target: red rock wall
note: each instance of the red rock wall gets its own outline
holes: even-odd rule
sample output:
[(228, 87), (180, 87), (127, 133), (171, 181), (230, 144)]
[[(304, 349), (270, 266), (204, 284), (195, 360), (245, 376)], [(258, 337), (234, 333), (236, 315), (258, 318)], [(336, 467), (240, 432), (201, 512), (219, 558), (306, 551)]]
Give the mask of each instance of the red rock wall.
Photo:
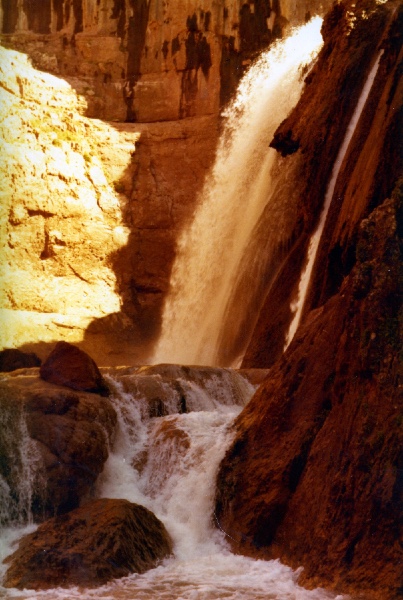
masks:
[(153, 0), (60, 0), (37, 2), (22, 0), (2, 0), (0, 17), (3, 42), (13, 48), (27, 51), (34, 59), (36, 66), (72, 79), (79, 92), (86, 97), (88, 104), (88, 115), (109, 120), (138, 121), (145, 122), (180, 119), (192, 116), (217, 113), (220, 102), (228, 100), (236, 86), (245, 64), (259, 51), (282, 33), (287, 24), (301, 22), (309, 11), (316, 11), (320, 8), (317, 0), (303, 1), (296, 7), (285, 2), (258, 0), (245, 3), (240, 0), (200, 2), (196, 0), (176, 3), (160, 3)]
[(290, 233), (290, 251), (277, 278), (268, 293), (250, 345), (244, 359), (244, 367), (267, 367), (281, 355), (291, 317), (290, 304), (297, 294), (298, 277), (307, 249), (309, 238), (318, 220), (335, 159), (370, 68), (381, 46), (384, 51), (370, 97), (342, 165), (329, 214), (319, 249), (310, 292), (305, 307), (305, 313), (321, 304), (337, 291), (354, 264), (357, 233), (360, 221), (380, 202), (390, 194), (401, 168), (401, 135), (398, 130), (401, 113), (402, 93), (399, 82), (401, 52), (397, 18), (390, 24), (391, 9), (381, 5), (375, 10), (373, 2), (362, 2), (362, 13), (355, 13), (342, 3), (337, 5), (326, 18), (322, 30), (326, 44), (313, 71), (308, 75), (306, 88), (297, 107), (278, 129), (271, 144), (285, 156), (297, 152), (301, 158), (299, 171), (294, 175), (299, 191), (300, 215), (294, 231)]
[[(305, 196), (304, 222), (312, 221), (317, 210), (319, 183), (331, 164), (319, 165), (319, 155), (334, 157), (338, 122), (332, 123), (324, 97), (333, 107), (338, 93), (328, 75), (335, 69), (344, 82), (365, 79), (366, 68), (361, 72), (355, 59), (359, 56), (368, 66), (381, 40), (384, 53), (368, 106), (350, 149), (336, 190), (337, 208), (325, 233), (313, 289), (301, 328), (284, 356), (275, 361), (267, 378), (235, 424), (236, 438), (222, 463), (217, 483), (216, 516), (234, 551), (254, 556), (280, 558), (294, 567), (304, 566), (303, 583), (310, 586), (323, 585), (367, 599), (396, 600), (402, 593), (403, 542), (401, 517), (403, 508), (402, 468), (403, 370), (402, 341), (403, 337), (402, 286), (403, 233), (402, 228), (403, 175), (402, 154), (398, 150), (401, 137), (403, 88), (400, 76), (402, 61), (402, 8), (393, 2), (383, 7), (371, 2), (361, 2), (356, 5), (337, 4), (324, 25), (326, 44), (302, 102), (280, 129), (275, 145), (288, 151), (290, 138), (303, 150), (311, 193)], [(262, 334), (255, 347), (264, 361), (270, 362), (270, 339)], [(345, 28), (353, 22), (365, 47), (361, 50), (353, 29)], [(360, 90), (348, 87), (348, 94), (356, 98)], [(308, 124), (317, 121), (318, 129)]]

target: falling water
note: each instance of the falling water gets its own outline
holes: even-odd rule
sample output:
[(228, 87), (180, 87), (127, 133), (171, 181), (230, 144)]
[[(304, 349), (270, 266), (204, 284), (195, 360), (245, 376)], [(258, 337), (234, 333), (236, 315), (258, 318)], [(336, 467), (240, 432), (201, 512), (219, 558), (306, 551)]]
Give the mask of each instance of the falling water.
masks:
[[(234, 555), (229, 551), (224, 533), (214, 527), (214, 505), (215, 483), (218, 467), (233, 437), (231, 423), (256, 389), (237, 371), (216, 369), (194, 369), (164, 365), (139, 369), (132, 368), (112, 371), (106, 376), (113, 392), (111, 398), (118, 415), (118, 428), (115, 442), (97, 486), (97, 494), (102, 497), (123, 498), (141, 504), (151, 510), (162, 520), (173, 540), (174, 556), (162, 562), (160, 566), (141, 575), (135, 574), (112, 582), (95, 590), (74, 588), (64, 589), (60, 588), (41, 592), (0, 589), (0, 595), (19, 599), (32, 598), (39, 600), (93, 600), (103, 598), (109, 600), (215, 600), (219, 598), (230, 600), (332, 600), (334, 595), (321, 589), (306, 590), (297, 584), (299, 571), (294, 571), (277, 561), (264, 561)], [(153, 404), (156, 392), (163, 399), (159, 410), (165, 416), (149, 416), (155, 413)], [(16, 532), (7, 530), (5, 542), (12, 542)], [(188, 412), (179, 413), (185, 406)]]
[(317, 227), (311, 238), (308, 250), (307, 263), (300, 279), (297, 300), (291, 305), (294, 315), (290, 325), (286, 340), (285, 349), (290, 344), (298, 328), (302, 314), (316, 257), (327, 216), (333, 196), (339, 172), (353, 135), (365, 105), (373, 84), (378, 68), (380, 59), (383, 52), (381, 50), (368, 76), (351, 119), (347, 128), (343, 142), (340, 148), (335, 162), (333, 166), (331, 177), (326, 191), (324, 203)]
[[(267, 146), (275, 130), (298, 100), (303, 85), (301, 73), (304, 66), (312, 62), (323, 42), (320, 33), (321, 19), (317, 17), (303, 27), (296, 29), (290, 37), (278, 43), (260, 57), (241, 82), (236, 98), (224, 114), (226, 121), (213, 169), (205, 184), (193, 223), (180, 239), (178, 247), (178, 256), (173, 269), (171, 288), (164, 311), (162, 333), (153, 362), (175, 362), (185, 364), (216, 364), (222, 330), (233, 315), (229, 313), (228, 304), (241, 261), (253, 231), (262, 213), (273, 198), (272, 190), (276, 187), (271, 173), (276, 164), (276, 152)], [(283, 221), (280, 213), (273, 235), (281, 240)]]

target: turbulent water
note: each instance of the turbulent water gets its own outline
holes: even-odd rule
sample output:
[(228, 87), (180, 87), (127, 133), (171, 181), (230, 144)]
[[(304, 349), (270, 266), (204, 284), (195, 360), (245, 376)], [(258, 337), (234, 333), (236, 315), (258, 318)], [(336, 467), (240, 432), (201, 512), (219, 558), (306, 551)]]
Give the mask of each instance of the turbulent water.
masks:
[[(116, 441), (98, 484), (97, 494), (101, 497), (125, 498), (148, 507), (163, 521), (173, 540), (174, 557), (164, 561), (160, 566), (142, 575), (132, 575), (94, 590), (85, 590), (73, 588), (36, 592), (2, 591), (6, 597), (48, 600), (78, 598), (85, 600), (97, 598), (135, 600), (145, 599), (194, 600), (214, 600), (220, 598), (236, 600), (323, 600), (335, 597), (323, 590), (308, 591), (297, 585), (298, 574), (277, 561), (259, 561), (231, 554), (226, 543), (226, 535), (214, 526), (213, 510), (216, 472), (232, 436), (230, 424), (251, 396), (255, 388), (239, 374), (230, 370), (210, 369), (192, 369), (174, 366), (121, 370), (108, 378), (113, 391), (112, 401), (118, 414), (118, 431)], [(3, 530), (1, 552), (3, 557), (10, 551), (13, 542), (22, 532), (15, 528)], [(156, 411), (152, 401), (157, 390), (162, 402), (158, 408), (165, 416), (150, 416)], [(189, 412), (178, 415), (178, 409), (185, 407)]]
[[(175, 362), (185, 364), (220, 364), (226, 366), (220, 358), (220, 345), (229, 343), (228, 338), (222, 342), (222, 332), (229, 328), (238, 329), (242, 322), (244, 345), (248, 340), (254, 317), (236, 313), (234, 307), (248, 306), (240, 296), (231, 303), (231, 295), (239, 274), (240, 265), (250, 262), (242, 260), (262, 212), (272, 206), (270, 238), (272, 247), (276, 248), (288, 234), (287, 206), (283, 204), (279, 209), (276, 199), (278, 165), (275, 151), (268, 147), (275, 130), (297, 102), (303, 86), (303, 68), (313, 60), (322, 44), (320, 32), (321, 19), (317, 18), (295, 31), (287, 39), (277, 43), (254, 64), (242, 80), (235, 99), (225, 113), (225, 125), (212, 172), (207, 179), (193, 223), (181, 238), (171, 280), (171, 290), (164, 310), (162, 333), (153, 362)], [(247, 284), (246, 294), (253, 297), (259, 284), (258, 277)]]

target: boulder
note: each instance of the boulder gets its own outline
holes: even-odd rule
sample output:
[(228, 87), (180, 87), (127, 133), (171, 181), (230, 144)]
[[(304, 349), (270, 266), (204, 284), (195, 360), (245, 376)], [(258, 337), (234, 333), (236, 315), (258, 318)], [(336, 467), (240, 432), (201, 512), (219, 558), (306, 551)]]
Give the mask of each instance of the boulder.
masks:
[(62, 341), (57, 343), (54, 349), (40, 368), (40, 375), (42, 379), (51, 383), (68, 387), (76, 390), (96, 393), (102, 396), (109, 396), (109, 389), (100, 372), (96, 364), (90, 356), (78, 348), (66, 342)]
[(37, 367), (41, 365), (41, 361), (39, 357), (34, 353), (25, 353), (17, 349), (5, 349), (0, 352), (0, 372), (9, 372), (23, 368)]
[(8, 521), (25, 521), (32, 516), (38, 520), (66, 512), (77, 507), (83, 497), (89, 494), (108, 457), (108, 448), (111, 442), (117, 419), (115, 410), (108, 399), (94, 394), (64, 389), (43, 381), (35, 373), (29, 374), (4, 376), (0, 383), (0, 409), (2, 416), (2, 427), (0, 431), (0, 473), (10, 490), (10, 498), (5, 500), (9, 507)]
[(142, 506), (118, 499), (98, 499), (65, 515), (53, 518), (44, 523), (34, 532), (24, 537), (17, 550), (4, 561), (10, 564), (7, 571), (4, 586), (22, 589), (26, 588), (38, 590), (59, 587), (80, 586), (93, 587), (101, 585), (112, 579), (123, 577), (135, 572), (142, 573), (154, 567), (172, 552), (172, 543), (163, 523), (150, 511)]

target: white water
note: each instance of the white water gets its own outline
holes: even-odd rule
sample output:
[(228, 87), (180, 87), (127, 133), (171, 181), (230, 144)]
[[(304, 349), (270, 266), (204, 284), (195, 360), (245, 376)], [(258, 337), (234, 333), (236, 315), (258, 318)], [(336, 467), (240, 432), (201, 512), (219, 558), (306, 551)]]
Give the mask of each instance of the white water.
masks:
[(297, 102), (303, 85), (301, 74), (302, 67), (313, 60), (322, 44), (320, 32), (321, 18), (316, 18), (264, 53), (242, 80), (235, 100), (225, 113), (226, 123), (219, 145), (214, 167), (205, 184), (193, 223), (181, 237), (171, 279), (171, 289), (164, 309), (162, 333), (152, 361), (211, 365), (216, 364), (222, 330), (232, 315), (228, 313), (228, 304), (241, 261), (251, 235), (264, 209), (271, 200), (272, 190), (275, 186), (271, 175), (276, 159), (276, 151), (267, 147), (275, 130)]
[[(174, 557), (167, 559), (158, 567), (142, 575), (133, 575), (113, 582), (96, 590), (70, 589), (58, 589), (42, 592), (7, 590), (0, 588), (0, 596), (12, 598), (35, 598), (39, 600), (93, 599), (97, 598), (135, 600), (145, 599), (190, 600), (215, 600), (222, 597), (231, 600), (328, 600), (335, 596), (323, 590), (308, 591), (297, 585), (298, 573), (276, 561), (259, 561), (231, 554), (225, 540), (225, 535), (213, 526), (213, 514), (216, 472), (232, 436), (229, 426), (255, 389), (237, 374), (227, 371), (207, 374), (208, 384), (202, 384), (206, 372), (188, 371), (187, 389), (182, 378), (180, 396), (185, 396), (186, 405), (192, 404), (194, 410), (186, 414), (170, 414), (163, 417), (149, 418), (149, 399), (141, 391), (140, 378), (154, 378), (157, 386), (166, 385), (165, 408), (175, 411), (178, 403), (177, 381), (165, 367), (123, 372), (109, 383), (114, 387), (113, 402), (118, 414), (118, 432), (116, 441), (98, 485), (98, 496), (124, 498), (142, 504), (151, 510), (163, 521), (173, 540), (174, 546)], [(10, 550), (10, 544), (19, 534), (18, 530), (4, 530), (1, 538), (2, 544), (1, 555), (5, 556)]]
[(338, 176), (351, 140), (365, 105), (373, 84), (378, 68), (380, 59), (383, 51), (381, 51), (378, 56), (368, 76), (353, 114), (347, 128), (343, 142), (340, 148), (333, 167), (331, 177), (326, 191), (324, 203), (317, 227), (311, 238), (308, 250), (306, 266), (301, 276), (298, 289), (298, 294), (297, 299), (291, 306), (294, 315), (286, 339), (285, 350), (291, 342), (298, 328), (301, 318), (304, 306), (319, 245), (326, 221), (327, 216), (333, 196)]

